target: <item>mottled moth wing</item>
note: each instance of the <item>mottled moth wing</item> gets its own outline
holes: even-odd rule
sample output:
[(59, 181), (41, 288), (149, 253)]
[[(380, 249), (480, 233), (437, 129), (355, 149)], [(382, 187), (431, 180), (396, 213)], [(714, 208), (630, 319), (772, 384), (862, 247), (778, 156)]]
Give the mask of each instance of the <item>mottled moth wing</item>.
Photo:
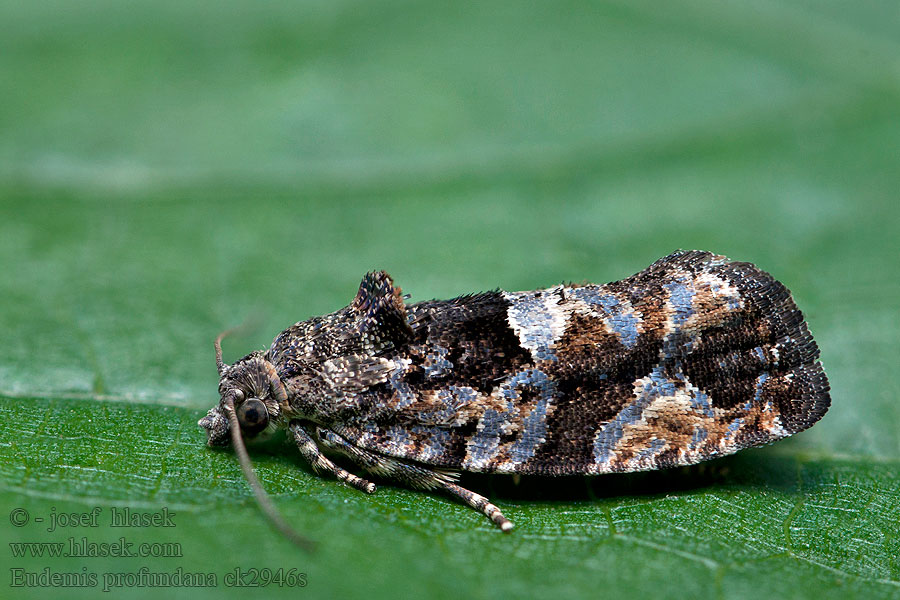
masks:
[[(805, 429), (820, 419), (830, 405), (828, 381), (818, 360), (819, 351), (787, 288), (750, 263), (732, 261), (705, 251), (675, 252), (629, 278), (604, 285), (558, 286), (543, 290), (511, 293), (500, 291), (406, 306), (407, 329), (392, 321), (388, 330), (397, 337), (382, 355), (391, 366), (376, 383), (358, 394), (358, 412), (332, 428), (350, 444), (376, 453), (454, 470), (553, 475), (637, 471), (689, 464), (773, 441)], [(400, 295), (386, 294), (395, 303)]]
[(627, 279), (603, 285), (562, 285), (542, 290), (510, 293), (503, 290), (406, 305), (401, 291), (385, 272), (367, 273), (350, 305), (333, 313), (298, 322), (279, 334), (266, 352), (253, 352), (230, 366), (222, 361), (221, 334), (215, 343), (221, 400), (197, 423), (206, 429), (208, 445), (233, 444), (246, 476), (270, 521), (283, 533), (305, 548), (310, 544), (290, 528), (265, 495), (253, 471), (243, 440), (285, 428), (311, 466), (369, 494), (376, 486), (331, 461), (324, 452), (343, 455), (365, 471), (411, 487), (443, 490), (487, 516), (504, 533), (514, 526), (490, 500), (455, 483), (460, 471), (556, 475), (645, 470), (688, 464), (779, 439), (805, 429), (820, 419), (829, 407), (828, 383), (818, 359), (818, 350), (786, 287), (754, 266), (705, 252), (676, 252)]

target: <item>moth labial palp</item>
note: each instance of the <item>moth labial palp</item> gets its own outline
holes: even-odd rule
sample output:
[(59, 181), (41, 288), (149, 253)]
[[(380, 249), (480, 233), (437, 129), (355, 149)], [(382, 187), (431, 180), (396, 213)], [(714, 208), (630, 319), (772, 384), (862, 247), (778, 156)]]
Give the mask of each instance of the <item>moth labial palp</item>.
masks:
[(220, 338), (216, 343), (221, 401), (201, 421), (211, 445), (222, 445), (288, 428), (303, 457), (319, 472), (327, 472), (363, 492), (374, 493), (374, 484), (336, 465), (321, 450), (339, 453), (366, 473), (413, 488), (444, 491), (486, 515), (501, 531), (510, 532), (513, 524), (486, 498), (458, 485), (459, 472), (554, 476), (650, 470), (692, 464), (770, 442), (808, 428), (822, 417), (830, 405), (829, 384), (818, 358), (819, 351), (788, 289), (754, 265), (699, 251), (677, 251), (626, 279), (606, 284), (561, 285), (529, 292), (494, 291), (411, 304), (383, 270), (366, 274), (351, 305), (330, 314), (299, 322), (279, 334), (267, 350), (254, 352), (228, 366), (221, 359)]

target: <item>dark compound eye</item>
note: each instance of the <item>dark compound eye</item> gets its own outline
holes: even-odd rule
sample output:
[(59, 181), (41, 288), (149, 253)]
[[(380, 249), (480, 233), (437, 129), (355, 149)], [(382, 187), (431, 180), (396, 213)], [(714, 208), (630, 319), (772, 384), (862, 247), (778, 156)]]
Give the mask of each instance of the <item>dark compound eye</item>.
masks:
[(269, 418), (266, 406), (262, 401), (256, 398), (251, 398), (241, 403), (237, 410), (237, 416), (242, 432), (249, 434), (255, 434), (260, 432), (266, 428), (268, 424)]

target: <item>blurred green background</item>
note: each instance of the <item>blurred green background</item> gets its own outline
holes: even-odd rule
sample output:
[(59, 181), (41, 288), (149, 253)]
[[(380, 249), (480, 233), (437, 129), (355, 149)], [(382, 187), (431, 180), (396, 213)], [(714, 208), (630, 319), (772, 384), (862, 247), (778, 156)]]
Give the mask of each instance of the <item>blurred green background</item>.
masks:
[[(178, 543), (180, 558), (18, 557), (13, 546), (0, 548), (4, 597), (93, 597), (109, 573), (201, 571), (218, 576), (215, 588), (115, 587), (109, 597), (217, 597), (252, 593), (223, 583), (235, 567), (305, 572), (307, 587), (266, 586), (260, 596), (485, 598), (522, 596), (724, 598), (762, 597), (900, 598), (900, 404), (897, 399), (900, 316), (900, 9), (895, 1), (625, 2), (103, 2), (0, 2), (0, 499), (3, 539), (11, 543), (78, 540)], [(211, 340), (219, 331), (249, 319), (257, 326), (225, 344), (226, 361), (265, 346), (288, 324), (347, 305), (365, 271), (383, 267), (415, 301), (493, 288), (532, 289), (566, 280), (604, 282), (630, 275), (677, 248), (699, 248), (754, 262), (790, 286), (818, 341), (833, 390), (833, 408), (815, 428), (784, 442), (693, 468), (667, 472), (556, 481), (474, 477), (464, 481), (494, 499), (518, 528), (504, 537), (482, 517), (446, 498), (385, 485), (371, 498), (312, 473), (287, 442), (253, 450), (261, 479), (287, 518), (321, 547), (305, 555), (270, 530), (256, 507), (232, 453), (208, 450), (195, 421), (218, 400)], [(107, 524), (110, 507), (174, 511), (175, 528), (114, 529)], [(16, 572), (96, 574), (96, 589), (14, 587)], [(100, 507), (100, 526), (48, 530), (33, 519)], [(33, 520), (16, 528), (6, 515), (23, 507)]]

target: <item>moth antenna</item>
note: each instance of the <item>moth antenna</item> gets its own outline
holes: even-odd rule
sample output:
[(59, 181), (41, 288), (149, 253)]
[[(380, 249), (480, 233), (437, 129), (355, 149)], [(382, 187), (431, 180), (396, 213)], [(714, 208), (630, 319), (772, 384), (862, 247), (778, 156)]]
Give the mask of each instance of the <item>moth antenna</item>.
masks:
[(237, 331), (241, 326), (224, 330), (217, 336), (214, 343), (215, 347), (217, 367), (220, 377), (224, 374), (225, 369), (227, 365), (223, 361), (222, 354), (221, 341), (226, 337)]
[[(308, 552), (312, 552), (315, 548), (315, 543), (297, 533), (283, 518), (261, 485), (255, 473), (240, 432), (240, 427), (234, 407), (234, 399), (229, 395), (225, 401), (225, 409), (230, 425), (232, 442), (244, 475), (253, 492), (259, 506), (263, 513), (277, 530), (297, 546)], [(219, 347), (219, 337), (216, 341), (217, 351)]]
[(226, 337), (237, 332), (247, 330), (254, 327), (258, 324), (259, 318), (246, 321), (240, 325), (224, 330), (216, 337), (215, 342), (216, 361), (217, 367), (220, 377), (224, 374), (224, 370), (228, 366), (223, 362), (221, 345), (221, 341)]

